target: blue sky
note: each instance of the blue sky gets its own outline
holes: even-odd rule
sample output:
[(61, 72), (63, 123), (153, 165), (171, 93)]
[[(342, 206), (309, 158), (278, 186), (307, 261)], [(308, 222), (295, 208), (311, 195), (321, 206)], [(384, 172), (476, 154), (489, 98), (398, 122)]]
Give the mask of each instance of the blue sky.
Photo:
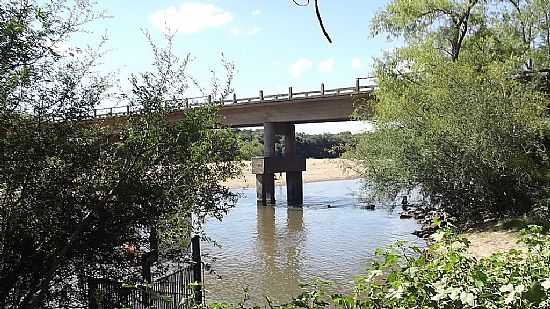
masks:
[[(325, 24), (335, 43), (329, 44), (323, 36), (316, 19), (313, 5), (298, 8), (291, 0), (160, 0), (154, 1), (98, 0), (99, 8), (104, 9), (112, 18), (98, 22), (94, 27), (95, 32), (107, 31), (110, 39), (107, 46), (110, 50), (103, 62), (108, 70), (120, 71), (121, 79), (126, 79), (129, 73), (147, 70), (150, 62), (150, 50), (140, 29), (146, 29), (160, 42), (163, 28), (167, 25), (176, 30), (175, 48), (182, 56), (189, 52), (195, 58), (189, 70), (202, 84), (208, 85), (210, 68), (222, 73), (220, 65), (221, 52), (236, 65), (237, 73), (233, 85), (239, 97), (256, 96), (261, 88), (266, 94), (285, 93), (290, 85), (297, 91), (316, 89), (324, 82), (327, 88), (352, 86), (356, 77), (368, 76), (372, 69), (372, 58), (381, 56), (384, 50), (394, 47), (396, 43), (387, 41), (384, 37), (373, 38), (369, 33), (369, 22), (374, 14), (386, 4), (385, 0), (350, 0), (344, 1), (320, 0), (321, 10)], [(334, 132), (345, 130), (357, 131), (365, 126), (351, 123), (336, 124), (300, 125), (297, 130), (311, 133)], [(195, 94), (192, 88), (189, 95)]]

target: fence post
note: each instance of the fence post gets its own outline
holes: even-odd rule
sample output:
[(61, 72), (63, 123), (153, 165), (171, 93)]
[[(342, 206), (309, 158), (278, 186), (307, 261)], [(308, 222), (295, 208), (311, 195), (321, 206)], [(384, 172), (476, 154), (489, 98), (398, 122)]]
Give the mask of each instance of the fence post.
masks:
[(324, 96), (325, 94), (325, 86), (323, 82), (321, 85), (321, 96)]
[(127, 115), (130, 115), (130, 106), (128, 105), (127, 104), (126, 109)]
[(97, 109), (94, 108), (93, 111), (94, 118), (97, 118)]
[(237, 102), (237, 97), (235, 91), (233, 94), (233, 103), (236, 104)]
[(197, 284), (194, 291), (194, 298), (195, 304), (202, 304), (203, 297), (202, 278), (202, 265), (200, 247), (200, 239), (199, 235), (196, 235), (191, 238), (192, 245), (193, 279), (195, 284)]
[(360, 78), (356, 78), (356, 92), (359, 93), (360, 91)]
[(207, 100), (208, 100), (208, 104), (211, 104), (212, 102), (212, 96), (210, 95), (208, 95)]
[(293, 96), (293, 91), (292, 87), (289, 87), (289, 93), (288, 97), (289, 95), (289, 100), (292, 100)]
[(89, 309), (97, 309), (98, 307), (97, 292), (97, 282), (96, 280), (91, 278), (92, 277), (87, 277), (89, 278), (86, 278), (87, 283), (88, 295), (88, 303)]
[(264, 93), (262, 89), (261, 91), (260, 89), (259, 94), (260, 101), (264, 101)]

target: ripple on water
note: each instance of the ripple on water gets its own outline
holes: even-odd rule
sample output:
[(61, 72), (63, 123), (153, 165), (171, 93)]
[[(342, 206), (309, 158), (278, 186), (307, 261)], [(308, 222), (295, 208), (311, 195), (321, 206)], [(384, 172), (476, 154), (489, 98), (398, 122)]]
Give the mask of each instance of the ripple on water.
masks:
[[(397, 240), (405, 240), (423, 246), (423, 242), (411, 234), (418, 226), (413, 220), (399, 220), (398, 209), (392, 210), (387, 207), (379, 207), (374, 210), (360, 209), (358, 200), (362, 186), (358, 180), (343, 180), (304, 184), (304, 208), (288, 208), (285, 202), (279, 202), (273, 207), (257, 207), (255, 189), (238, 190), (242, 197), (236, 208), (232, 209), (222, 222), (212, 220), (207, 223), (206, 231), (209, 236), (221, 245), (221, 249), (204, 244), (204, 251), (218, 257), (214, 267), (221, 280), (216, 280), (214, 276), (206, 276), (207, 301), (239, 301), (242, 289), (248, 286), (252, 300), (262, 302), (265, 294), (277, 301), (286, 301), (299, 292), (299, 284), (319, 277), (333, 281), (342, 289), (351, 288), (353, 276), (363, 272), (373, 254), (375, 248), (385, 246)], [(276, 187), (276, 198), (280, 201), (286, 201), (286, 187)]]

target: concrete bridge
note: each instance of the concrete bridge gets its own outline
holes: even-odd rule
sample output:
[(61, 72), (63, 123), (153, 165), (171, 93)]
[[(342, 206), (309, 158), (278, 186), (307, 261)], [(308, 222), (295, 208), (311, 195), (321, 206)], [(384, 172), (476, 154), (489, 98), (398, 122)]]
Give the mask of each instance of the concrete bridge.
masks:
[[(210, 96), (205, 97), (189, 98), (181, 100), (181, 108), (176, 109), (168, 115), (170, 120), (176, 121), (182, 118), (186, 110), (206, 104), (220, 104), (220, 122), (230, 128), (264, 126), (264, 156), (253, 158), (252, 163), (252, 171), (256, 176), (257, 199), (260, 204), (266, 205), (275, 203), (274, 173), (286, 172), (287, 200), (289, 205), (301, 205), (303, 201), (303, 191), (302, 172), (306, 170), (305, 158), (298, 157), (296, 153), (295, 124), (349, 121), (354, 110), (355, 99), (359, 97), (368, 99), (376, 86), (371, 78), (357, 78), (354, 86), (350, 87), (331, 89), (326, 89), (322, 83), (320, 89), (304, 92), (294, 92), (291, 86), (287, 94), (265, 95), (261, 89), (258, 97), (238, 98), (234, 93), (232, 98), (213, 102)], [(123, 106), (98, 109), (94, 111), (93, 119), (103, 119), (108, 120), (139, 114), (139, 107), (131, 106)], [(275, 149), (275, 135), (282, 135), (284, 139), (284, 151), (283, 156), (276, 156)]]

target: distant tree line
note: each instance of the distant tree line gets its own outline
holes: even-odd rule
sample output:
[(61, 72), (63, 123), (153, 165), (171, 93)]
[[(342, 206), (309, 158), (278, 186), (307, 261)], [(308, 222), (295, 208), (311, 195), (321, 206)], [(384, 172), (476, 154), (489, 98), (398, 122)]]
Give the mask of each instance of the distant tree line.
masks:
[[(339, 158), (346, 150), (354, 146), (357, 135), (353, 135), (350, 131), (333, 134), (326, 133), (320, 134), (310, 134), (296, 133), (297, 155), (308, 158)], [(257, 130), (235, 130), (241, 141), (241, 151), (244, 157), (249, 159), (255, 156), (259, 156), (263, 155), (263, 129)], [(276, 136), (276, 153), (282, 155), (284, 148), (284, 137), (280, 136)]]

